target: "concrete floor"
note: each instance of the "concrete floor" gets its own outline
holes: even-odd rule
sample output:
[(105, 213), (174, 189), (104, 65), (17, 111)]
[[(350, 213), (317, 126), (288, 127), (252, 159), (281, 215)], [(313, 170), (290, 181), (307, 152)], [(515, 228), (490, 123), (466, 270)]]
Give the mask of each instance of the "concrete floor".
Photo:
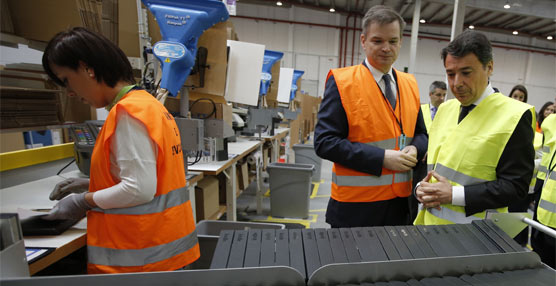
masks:
[[(273, 222), (280, 223), (285, 223), (300, 224), (307, 228), (328, 228), (331, 226), (325, 222), (325, 215), (326, 209), (330, 195), (331, 185), (331, 180), (332, 162), (323, 159), (321, 166), (321, 179), (320, 183), (314, 183), (313, 189), (309, 203), (309, 215), (307, 219), (275, 217), (271, 216), (268, 179), (264, 180), (264, 192), (267, 194), (263, 197), (262, 212), (261, 216), (256, 214), (256, 197), (255, 195), (256, 183), (254, 182), (239, 196), (237, 202), (238, 220), (247, 221)], [(264, 172), (264, 176), (268, 178), (268, 173)]]

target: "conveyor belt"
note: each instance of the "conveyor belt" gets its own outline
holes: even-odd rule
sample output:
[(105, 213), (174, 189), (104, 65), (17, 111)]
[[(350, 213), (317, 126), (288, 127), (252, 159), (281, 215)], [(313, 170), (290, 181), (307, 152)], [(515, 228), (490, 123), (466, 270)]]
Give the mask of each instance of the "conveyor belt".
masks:
[[(501, 253), (522, 252), (526, 251), (509, 237), (492, 222), (482, 220), (466, 225), (411, 226), (397, 226), (332, 229), (302, 229), (278, 230), (273, 242), (271, 236), (261, 242), (261, 235), (249, 235), (249, 243), (244, 243), (248, 231), (223, 231), (218, 242), (210, 269), (253, 267), (269, 265), (289, 266), (298, 270), (304, 277), (308, 278), (320, 267), (335, 263), (385, 261), (415, 259), (439, 257), (452, 257)], [(221, 262), (225, 257), (229, 257), (226, 266)], [(249, 254), (244, 259), (244, 253)], [(265, 249), (259, 246), (266, 245)]]
[[(297, 270), (312, 285), (345, 285), (326, 281), (331, 280), (337, 281), (350, 280), (350, 275), (357, 276), (369, 269), (364, 265), (369, 265), (377, 269), (373, 277), (374, 284), (353, 284), (357, 285), (490, 285), (488, 281), (494, 277), (501, 280), (508, 279), (507, 285), (512, 285), (528, 273), (534, 276), (527, 285), (542, 285), (550, 279), (556, 280), (555, 270), (543, 268), (535, 253), (527, 251), (489, 220), (479, 220), (471, 224), (459, 225), (366, 227), (361, 228), (282, 230), (290, 240), (273, 239), (263, 240), (261, 245), (267, 243), (268, 247), (259, 251), (261, 266), (271, 264), (263, 261), (274, 261), (275, 266), (289, 266)], [(254, 267), (250, 260), (249, 266), (242, 261), (229, 261), (226, 266), (217, 263), (221, 257), (229, 256), (230, 252), (236, 250), (229, 243), (227, 238), (221, 235), (215, 252), (211, 269), (246, 267)], [(398, 269), (411, 268), (418, 264), (422, 267), (437, 265), (443, 271), (425, 270), (418, 270), (399, 276), (409, 278), (396, 281), (390, 281), (396, 274), (383, 275), (385, 280), (380, 282), (381, 269)], [(461, 267), (463, 272), (449, 270), (455, 268)], [(475, 284), (468, 282), (474, 279), (480, 281)], [(251, 248), (250, 253), (255, 256), (256, 250)], [(243, 234), (238, 231), (234, 231), (234, 236)], [(279, 257), (289, 257), (290, 259), (279, 259)], [(445, 278), (437, 275), (442, 272)], [(499, 263), (500, 267), (491, 267)]]

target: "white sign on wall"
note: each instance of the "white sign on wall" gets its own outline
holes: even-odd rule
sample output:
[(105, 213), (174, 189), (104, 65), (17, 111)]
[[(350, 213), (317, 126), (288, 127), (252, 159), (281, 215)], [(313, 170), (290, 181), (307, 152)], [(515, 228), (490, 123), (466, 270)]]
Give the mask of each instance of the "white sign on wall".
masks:
[(227, 101), (255, 106), (258, 104), (259, 91), (261, 78), (265, 46), (263, 45), (237, 41), (228, 40), (226, 44), (230, 47), (227, 74), (225, 98)]
[(291, 90), (293, 77), (294, 69), (290, 68), (280, 68), (280, 73), (278, 89), (277, 97), (277, 101), (281, 103), (289, 103), (290, 99)]

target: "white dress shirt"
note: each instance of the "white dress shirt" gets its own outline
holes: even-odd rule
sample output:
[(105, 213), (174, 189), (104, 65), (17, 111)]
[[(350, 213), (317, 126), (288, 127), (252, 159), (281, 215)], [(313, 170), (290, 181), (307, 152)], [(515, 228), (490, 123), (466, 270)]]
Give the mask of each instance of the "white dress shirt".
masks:
[[(385, 94), (384, 89), (385, 91), (385, 83), (382, 77), (384, 73), (375, 68), (369, 63), (368, 59), (365, 59), (365, 62), (370, 71), (382, 92), (384, 94)], [(392, 68), (390, 68), (387, 74), (390, 76), (391, 87), (392, 93), (394, 96), (394, 98), (397, 98), (397, 85), (394, 79), (393, 74)]]

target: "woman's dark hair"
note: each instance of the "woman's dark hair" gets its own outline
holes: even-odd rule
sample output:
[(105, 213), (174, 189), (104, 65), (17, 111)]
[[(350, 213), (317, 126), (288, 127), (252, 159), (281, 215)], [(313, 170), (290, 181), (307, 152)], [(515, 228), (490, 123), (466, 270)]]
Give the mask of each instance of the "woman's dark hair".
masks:
[(528, 93), (526, 88), (525, 87), (525, 86), (519, 84), (515, 86), (514, 86), (511, 91), (509, 95), (509, 97), (513, 97), (512, 96), (514, 92), (514, 91), (518, 90), (524, 93), (524, 102), (526, 103), (528, 99)]
[(42, 64), (44, 69), (50, 78), (56, 83), (61, 86), (66, 86), (53, 72), (50, 66), (53, 64), (57, 66), (69, 68), (75, 71), (77, 70), (81, 62), (94, 70), (96, 80), (100, 83), (103, 82), (110, 87), (114, 87), (116, 83), (122, 80), (131, 83), (135, 83), (130, 63), (127, 57), (119, 47), (103, 36), (88, 30), (82, 27), (76, 27), (69, 30), (58, 33), (50, 40), (44, 52), (42, 59)]
[(460, 58), (472, 53), (477, 57), (484, 67), (491, 61), (493, 60), (491, 43), (485, 35), (479, 32), (471, 30), (466, 30), (455, 38), (448, 46), (442, 49), (441, 53), (441, 57), (444, 63), (448, 54), (454, 57)]
[(549, 102), (551, 101), (547, 102), (543, 105), (538, 114), (537, 118), (539, 125), (540, 127), (545, 118), (544, 116), (544, 112), (549, 106), (553, 105), (553, 102)]

